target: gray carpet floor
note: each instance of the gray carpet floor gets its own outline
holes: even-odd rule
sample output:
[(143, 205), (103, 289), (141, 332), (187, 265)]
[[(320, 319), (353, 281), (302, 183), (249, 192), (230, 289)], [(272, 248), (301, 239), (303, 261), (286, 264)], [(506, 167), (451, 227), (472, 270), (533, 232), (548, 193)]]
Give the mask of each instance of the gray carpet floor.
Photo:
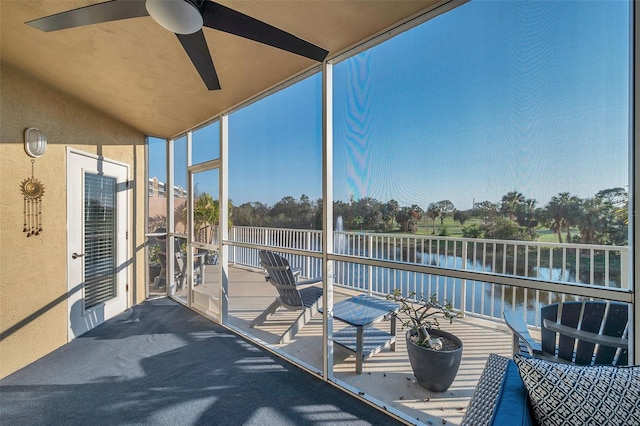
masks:
[(39, 360), (0, 381), (0, 424), (5, 425), (315, 425), (392, 425), (400, 423), (342, 391), (265, 351), (168, 298), (147, 301), (130, 309)]

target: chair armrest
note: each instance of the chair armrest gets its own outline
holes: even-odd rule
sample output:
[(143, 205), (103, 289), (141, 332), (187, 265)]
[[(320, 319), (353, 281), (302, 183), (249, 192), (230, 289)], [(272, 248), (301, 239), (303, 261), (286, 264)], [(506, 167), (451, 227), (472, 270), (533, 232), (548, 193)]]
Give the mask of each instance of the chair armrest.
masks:
[(265, 269), (267, 270), (280, 271), (285, 271), (291, 269), (289, 266), (276, 266), (266, 265), (262, 263), (261, 262), (261, 266)]
[(493, 418), (497, 409), (506, 374), (510, 363), (510, 359), (496, 354), (490, 354), (467, 408), (461, 423), (462, 426), (488, 426), (493, 424)]
[(292, 268), (288, 266), (280, 266), (264, 265), (261, 261), (261, 265), (265, 270), (278, 271), (285, 271), (290, 270), (295, 278), (297, 278), (300, 274), (302, 270), (301, 268)]
[(513, 354), (520, 352), (519, 347), (519, 342), (523, 342), (531, 356), (542, 353), (542, 349), (539, 343), (534, 340), (530, 335), (527, 325), (522, 316), (513, 311), (504, 311), (503, 315), (506, 325), (510, 328), (513, 333), (514, 338), (513, 343)]
[(604, 346), (626, 349), (628, 349), (629, 342), (628, 339), (621, 337), (614, 337), (576, 329), (547, 319), (545, 319), (543, 323), (545, 328), (563, 335), (571, 337), (579, 340)]
[(295, 283), (296, 287), (304, 286), (314, 284), (321, 282), (322, 282), (322, 278), (320, 277), (316, 277), (318, 278), (315, 278), (303, 281), (299, 281)]

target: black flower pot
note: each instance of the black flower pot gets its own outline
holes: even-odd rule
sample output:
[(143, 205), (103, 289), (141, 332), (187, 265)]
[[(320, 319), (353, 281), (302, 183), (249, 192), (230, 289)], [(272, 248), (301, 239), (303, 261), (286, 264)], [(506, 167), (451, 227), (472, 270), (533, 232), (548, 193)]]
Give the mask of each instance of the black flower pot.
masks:
[(150, 283), (153, 283), (155, 278), (159, 276), (161, 274), (162, 268), (160, 264), (155, 265), (151, 264), (153, 265), (149, 265), (149, 279)]
[(410, 362), (415, 376), (419, 384), (430, 391), (439, 392), (443, 392), (447, 390), (455, 379), (461, 361), (463, 345), (461, 340), (454, 335), (445, 331), (433, 329), (428, 332), (433, 337), (445, 337), (457, 343), (459, 347), (451, 351), (441, 350), (437, 351), (427, 348), (419, 346), (410, 340), (410, 336), (416, 333), (409, 330), (406, 334), (406, 344)]

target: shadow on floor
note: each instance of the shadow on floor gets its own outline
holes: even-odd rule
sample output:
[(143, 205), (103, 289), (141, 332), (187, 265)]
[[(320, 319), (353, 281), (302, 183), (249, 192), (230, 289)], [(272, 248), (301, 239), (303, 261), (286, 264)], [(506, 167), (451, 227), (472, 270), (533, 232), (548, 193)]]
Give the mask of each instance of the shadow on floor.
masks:
[(32, 364), (0, 381), (0, 397), (3, 424), (20, 425), (113, 425), (136, 424), (171, 425), (264, 425), (399, 424), (394, 419), (250, 343), (192, 311), (170, 300), (163, 298), (145, 302), (110, 320)]

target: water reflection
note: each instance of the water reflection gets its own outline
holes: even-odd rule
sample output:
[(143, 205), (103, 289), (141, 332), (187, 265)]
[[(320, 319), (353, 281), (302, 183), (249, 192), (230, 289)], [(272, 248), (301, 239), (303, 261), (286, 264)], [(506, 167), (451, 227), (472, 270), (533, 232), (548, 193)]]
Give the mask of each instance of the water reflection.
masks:
[[(484, 316), (501, 318), (504, 310), (515, 310), (522, 313), (527, 312), (527, 318), (531, 323), (535, 323), (535, 315), (540, 306), (560, 301), (564, 295), (559, 293), (519, 288), (484, 282), (401, 270), (342, 262), (336, 262), (336, 282), (346, 286), (383, 294), (391, 294), (396, 287), (406, 294), (414, 292), (419, 295), (437, 294), (439, 298), (451, 301), (456, 308)], [(439, 254), (416, 252), (411, 255), (415, 263), (425, 265), (484, 272), (493, 272), (491, 266), (478, 261), (463, 261), (462, 257)], [(575, 274), (559, 268), (540, 268), (533, 271), (529, 277), (547, 279), (551, 276), (554, 281), (575, 281)], [(380, 259), (393, 260), (397, 253), (386, 253), (382, 250), (377, 250), (372, 257)], [(464, 307), (462, 302), (463, 296), (464, 288)], [(565, 295), (565, 299), (573, 299)]]

